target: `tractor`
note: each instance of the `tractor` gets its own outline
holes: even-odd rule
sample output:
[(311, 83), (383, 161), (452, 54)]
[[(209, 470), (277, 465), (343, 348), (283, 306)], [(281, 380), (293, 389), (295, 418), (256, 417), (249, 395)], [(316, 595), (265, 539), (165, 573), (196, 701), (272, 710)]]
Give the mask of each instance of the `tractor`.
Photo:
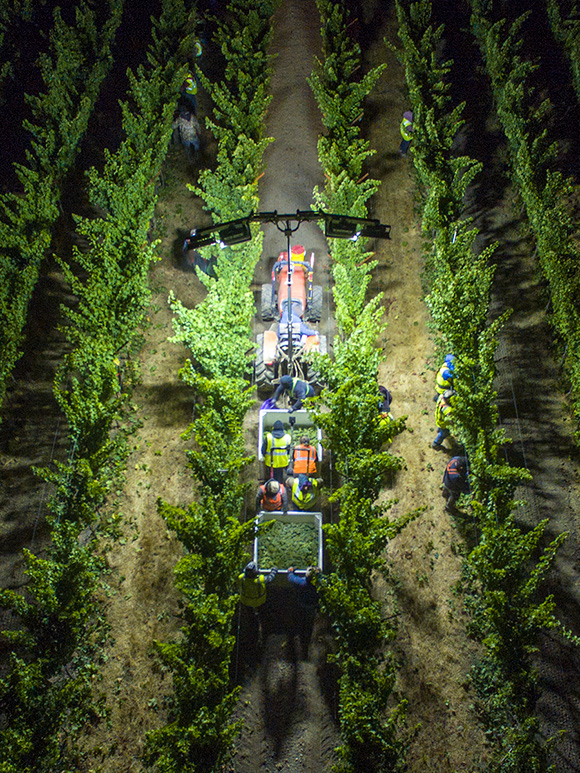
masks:
[(327, 338), (316, 330), (308, 327), (305, 322), (319, 323), (322, 315), (323, 287), (313, 284), (314, 252), (311, 256), (310, 261), (306, 262), (304, 246), (296, 245), (291, 249), (290, 268), (286, 251), (280, 253), (272, 269), (271, 283), (262, 285), (261, 296), (261, 317), (264, 322), (273, 321), (271, 327), (257, 336), (257, 347), (255, 363), (255, 381), (259, 389), (270, 388), (283, 374), (297, 377), (314, 384), (318, 383), (318, 373), (307, 361), (306, 355), (312, 351), (327, 353)]

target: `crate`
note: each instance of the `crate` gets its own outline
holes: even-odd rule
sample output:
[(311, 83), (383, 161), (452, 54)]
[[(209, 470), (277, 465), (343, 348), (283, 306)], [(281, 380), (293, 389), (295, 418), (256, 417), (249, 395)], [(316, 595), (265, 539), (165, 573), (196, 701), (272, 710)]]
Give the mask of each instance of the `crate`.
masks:
[[(305, 571), (309, 565), (316, 566), (323, 570), (323, 545), (322, 512), (310, 512), (290, 511), (286, 514), (278, 511), (270, 512), (261, 511), (256, 517), (256, 524), (271, 520), (275, 520), (278, 524), (313, 527), (314, 539), (313, 550), (311, 556), (313, 560), (300, 562), (300, 556), (293, 555), (291, 543), (286, 548), (285, 544), (280, 545), (278, 557), (283, 560), (274, 561), (267, 566), (261, 567), (260, 562), (260, 540), (276, 541), (273, 531), (266, 535), (256, 536), (254, 543), (254, 553), (253, 558), (261, 574), (267, 574), (273, 565), (277, 565), (280, 574), (285, 574), (290, 566), (301, 572)], [(281, 530), (281, 537), (282, 541), (288, 538)], [(295, 530), (288, 529), (289, 533)]]

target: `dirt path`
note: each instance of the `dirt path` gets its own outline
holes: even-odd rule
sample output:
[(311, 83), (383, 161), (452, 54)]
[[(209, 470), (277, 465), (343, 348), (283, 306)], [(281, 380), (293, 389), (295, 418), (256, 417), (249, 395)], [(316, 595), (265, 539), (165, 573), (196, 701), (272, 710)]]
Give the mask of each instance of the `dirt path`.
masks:
[[(315, 628), (308, 659), (298, 651), (291, 624), (279, 624), (294, 599), (289, 590), (282, 587), (270, 595), (277, 614), (271, 617), (278, 622), (264, 631), (264, 643), (259, 662), (254, 668), (247, 668), (248, 652), (241, 652), (240, 660), (242, 692), (237, 715), (244, 723), (231, 769), (232, 773), (268, 773), (276, 771), (291, 773), (318, 773), (329, 770), (334, 760), (333, 749), (340, 742), (330, 704), (326, 701), (324, 691), (334, 687), (326, 681), (327, 673), (325, 637)], [(314, 1), (289, 0), (280, 4), (274, 16), (271, 51), (276, 53), (271, 89), (273, 96), (266, 121), (266, 135), (276, 138), (265, 154), (266, 172), (260, 183), (260, 210), (288, 213), (311, 209), (313, 187), (323, 182), (317, 154), (317, 139), (322, 130), (320, 114), (306, 80), (314, 68), (314, 55), (320, 55), (320, 18)], [(308, 253), (315, 251), (315, 282), (325, 288), (327, 311), (330, 302), (327, 244), (315, 223), (303, 223), (292, 239), (292, 244), (302, 244)], [(271, 225), (264, 228), (264, 256), (256, 268), (256, 287), (269, 280), (270, 259), (286, 248), (286, 237)], [(248, 417), (250, 437), (254, 437), (257, 418), (257, 405)], [(328, 333), (328, 310), (320, 329)], [(252, 648), (255, 642), (243, 641), (241, 646)]]

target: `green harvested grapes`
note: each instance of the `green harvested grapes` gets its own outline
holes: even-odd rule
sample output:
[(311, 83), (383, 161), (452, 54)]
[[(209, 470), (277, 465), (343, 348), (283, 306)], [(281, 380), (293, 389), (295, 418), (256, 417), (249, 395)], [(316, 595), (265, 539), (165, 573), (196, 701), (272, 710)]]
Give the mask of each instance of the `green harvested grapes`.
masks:
[(312, 522), (298, 523), (284, 523), (276, 520), (273, 526), (269, 531), (258, 538), (258, 563), (260, 568), (269, 568), (273, 566), (284, 569), (289, 566), (304, 569), (311, 565), (317, 565), (318, 559), (318, 529)]
[(309, 442), (311, 445), (316, 446), (318, 442), (317, 432), (317, 428), (312, 426), (310, 427), (301, 427), (295, 426), (293, 434), (293, 443), (295, 446), (299, 445), (303, 436), (309, 436)]

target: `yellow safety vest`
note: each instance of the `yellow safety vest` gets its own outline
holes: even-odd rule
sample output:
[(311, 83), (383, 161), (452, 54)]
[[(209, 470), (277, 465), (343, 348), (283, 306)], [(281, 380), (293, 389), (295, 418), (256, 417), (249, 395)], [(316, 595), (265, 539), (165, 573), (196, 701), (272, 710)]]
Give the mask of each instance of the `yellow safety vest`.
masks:
[(445, 403), (441, 396), (437, 402), (435, 414), (436, 426), (440, 428), (448, 428), (448, 423), (446, 420), (449, 415), (453, 410), (453, 406), (449, 403)]
[(265, 465), (268, 467), (279, 468), (288, 466), (289, 461), (289, 447), (291, 443), (291, 436), (287, 433), (281, 438), (274, 438), (272, 433), (267, 433), (266, 437), (267, 443), (266, 450), (264, 456)]
[(453, 389), (453, 377), (450, 379), (445, 379), (443, 376), (443, 371), (450, 370), (447, 364), (443, 364), (439, 370), (436, 377), (436, 391), (441, 394), (449, 389)]
[(260, 575), (253, 578), (249, 578), (243, 573), (238, 576), (238, 580), (240, 596), (240, 600), (242, 604), (255, 608), (260, 606), (266, 602), (266, 585), (264, 576)]
[(400, 132), (403, 139), (407, 141), (412, 139), (412, 132), (409, 132), (408, 129), (409, 127), (413, 127), (413, 122), (403, 117), (400, 127)]
[(186, 78), (185, 85), (185, 89), (186, 93), (193, 95), (197, 95), (197, 82), (194, 76), (190, 75)]
[(310, 488), (305, 491), (299, 489), (299, 480), (296, 478), (293, 484), (291, 495), (293, 502), (299, 510), (308, 510), (314, 503), (316, 499), (318, 485), (316, 479), (312, 479), (312, 488)]

